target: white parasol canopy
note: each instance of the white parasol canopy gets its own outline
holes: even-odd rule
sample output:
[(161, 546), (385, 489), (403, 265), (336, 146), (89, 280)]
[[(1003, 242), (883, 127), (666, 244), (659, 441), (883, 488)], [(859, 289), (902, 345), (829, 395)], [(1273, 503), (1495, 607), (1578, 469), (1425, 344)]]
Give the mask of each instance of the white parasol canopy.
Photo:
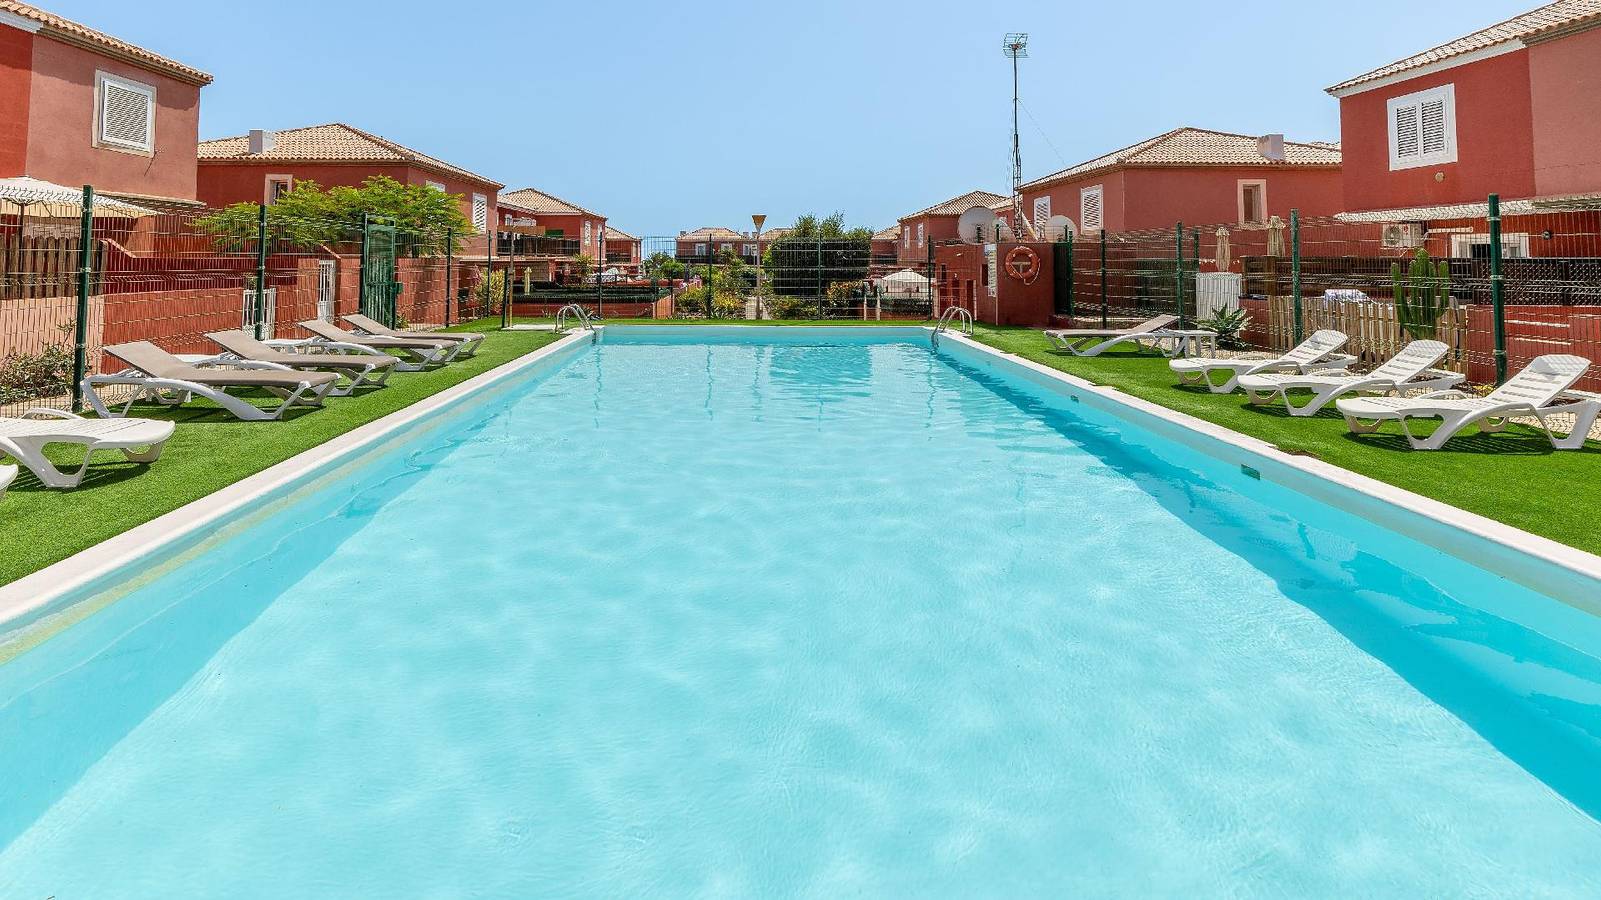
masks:
[[(76, 218), (82, 214), (82, 190), (24, 176), (0, 178), (0, 214), (12, 214), (42, 218)], [(104, 218), (134, 218), (157, 215), (157, 212), (124, 201), (96, 196), (93, 203), (93, 216)]]

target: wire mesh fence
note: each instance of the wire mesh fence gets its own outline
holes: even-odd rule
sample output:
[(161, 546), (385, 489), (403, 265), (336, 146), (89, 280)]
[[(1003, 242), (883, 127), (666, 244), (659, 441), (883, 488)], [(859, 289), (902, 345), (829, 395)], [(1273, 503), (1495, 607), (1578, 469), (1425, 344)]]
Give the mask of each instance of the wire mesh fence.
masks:
[[(1232, 328), (1231, 343), (1243, 350), (1283, 351), (1317, 329), (1337, 329), (1350, 337), (1347, 349), (1367, 365), (1378, 365), (1415, 339), (1438, 339), (1449, 347), (1443, 366), (1464, 373), (1472, 384), (1491, 384), (1543, 353), (1571, 353), (1601, 362), (1601, 209), (1536, 209), (1524, 200), (1500, 218), (1500, 364), (1497, 358), (1497, 303), (1492, 276), (1491, 222), (1488, 215), (1423, 222), (1387, 221), (1359, 216), (1283, 220), (1277, 217), (1256, 225), (1177, 226), (1163, 230), (1080, 235), (1051, 249), (1068, 271), (1056, 273), (1055, 314), (1079, 326), (1126, 325), (1163, 313), (1182, 316), (1184, 322)], [(1580, 387), (1601, 388), (1601, 373), (1592, 373)]]

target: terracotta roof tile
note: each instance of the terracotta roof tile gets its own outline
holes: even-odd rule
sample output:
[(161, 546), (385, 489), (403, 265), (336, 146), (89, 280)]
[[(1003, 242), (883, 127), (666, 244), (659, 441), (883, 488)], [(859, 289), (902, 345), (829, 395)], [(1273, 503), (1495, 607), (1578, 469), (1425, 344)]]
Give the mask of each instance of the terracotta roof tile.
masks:
[(604, 228), (604, 239), (611, 240), (636, 241), (641, 239), (629, 234), (609, 225)]
[(262, 162), (377, 162), (404, 163), (500, 188), (500, 184), (477, 174), (389, 140), (342, 123), (320, 125), (274, 132), (274, 146), (262, 154), (249, 153), (249, 137), (245, 135), (202, 141), (198, 144), (197, 153), (201, 161)]
[(600, 218), (604, 216), (539, 190), (530, 187), (508, 192), (501, 195), (500, 199), (509, 201), (514, 204), (537, 213), (549, 214), (584, 215)]
[(878, 241), (883, 241), (887, 240), (892, 241), (899, 240), (901, 231), (901, 226), (897, 224), (876, 232), (872, 235), (872, 239)]
[(735, 240), (744, 239), (744, 235), (734, 230), (719, 226), (709, 226), (682, 233), (678, 236), (677, 240)]
[(988, 207), (997, 202), (1007, 200), (1002, 195), (982, 190), (975, 190), (903, 217), (900, 221), (923, 216), (959, 215), (974, 207)]
[(212, 82), (211, 75), (128, 42), (30, 5), (12, 0), (0, 0), (0, 10), (39, 24), (39, 33), (63, 42), (86, 47), (189, 83), (202, 86)]
[(1545, 36), (1552, 32), (1565, 32), (1570, 26), (1601, 16), (1601, 0), (1558, 0), (1444, 44), (1373, 70), (1326, 89), (1332, 94), (1346, 91), (1366, 83), (1473, 52), (1488, 49), (1507, 42)]
[(1286, 160), (1278, 162), (1264, 158), (1257, 149), (1257, 137), (1188, 127), (1182, 127), (1027, 183), (1022, 187), (1029, 189), (1124, 167), (1192, 166), (1284, 166), (1337, 167), (1342, 163), (1338, 143), (1285, 141)]

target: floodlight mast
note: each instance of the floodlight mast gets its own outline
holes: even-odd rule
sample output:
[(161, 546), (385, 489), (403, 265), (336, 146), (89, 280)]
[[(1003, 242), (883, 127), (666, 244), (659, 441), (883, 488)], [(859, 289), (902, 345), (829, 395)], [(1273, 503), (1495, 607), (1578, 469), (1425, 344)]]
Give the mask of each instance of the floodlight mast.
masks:
[(1024, 216), (1021, 199), (1022, 172), (1020, 146), (1018, 109), (1019, 105), (1019, 59), (1027, 57), (1028, 33), (1007, 33), (1003, 40), (1003, 54), (1012, 61), (1013, 79), (1012, 117), (1013, 121), (1011, 155), (1012, 183), (1011, 188), (1012, 228), (1014, 237), (1019, 238), (1034, 233)]

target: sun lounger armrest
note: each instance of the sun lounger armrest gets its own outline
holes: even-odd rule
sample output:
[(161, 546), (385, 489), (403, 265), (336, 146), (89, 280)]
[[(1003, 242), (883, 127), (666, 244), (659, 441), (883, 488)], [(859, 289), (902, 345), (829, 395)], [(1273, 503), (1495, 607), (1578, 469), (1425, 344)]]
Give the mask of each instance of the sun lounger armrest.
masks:
[(1334, 354), (1304, 365), (1301, 371), (1306, 371), (1315, 367), (1320, 370), (1345, 370), (1358, 361), (1358, 357), (1348, 354)]
[(24, 411), (19, 418), (27, 418), (79, 420), (83, 417), (69, 411), (43, 407), (35, 407)]

